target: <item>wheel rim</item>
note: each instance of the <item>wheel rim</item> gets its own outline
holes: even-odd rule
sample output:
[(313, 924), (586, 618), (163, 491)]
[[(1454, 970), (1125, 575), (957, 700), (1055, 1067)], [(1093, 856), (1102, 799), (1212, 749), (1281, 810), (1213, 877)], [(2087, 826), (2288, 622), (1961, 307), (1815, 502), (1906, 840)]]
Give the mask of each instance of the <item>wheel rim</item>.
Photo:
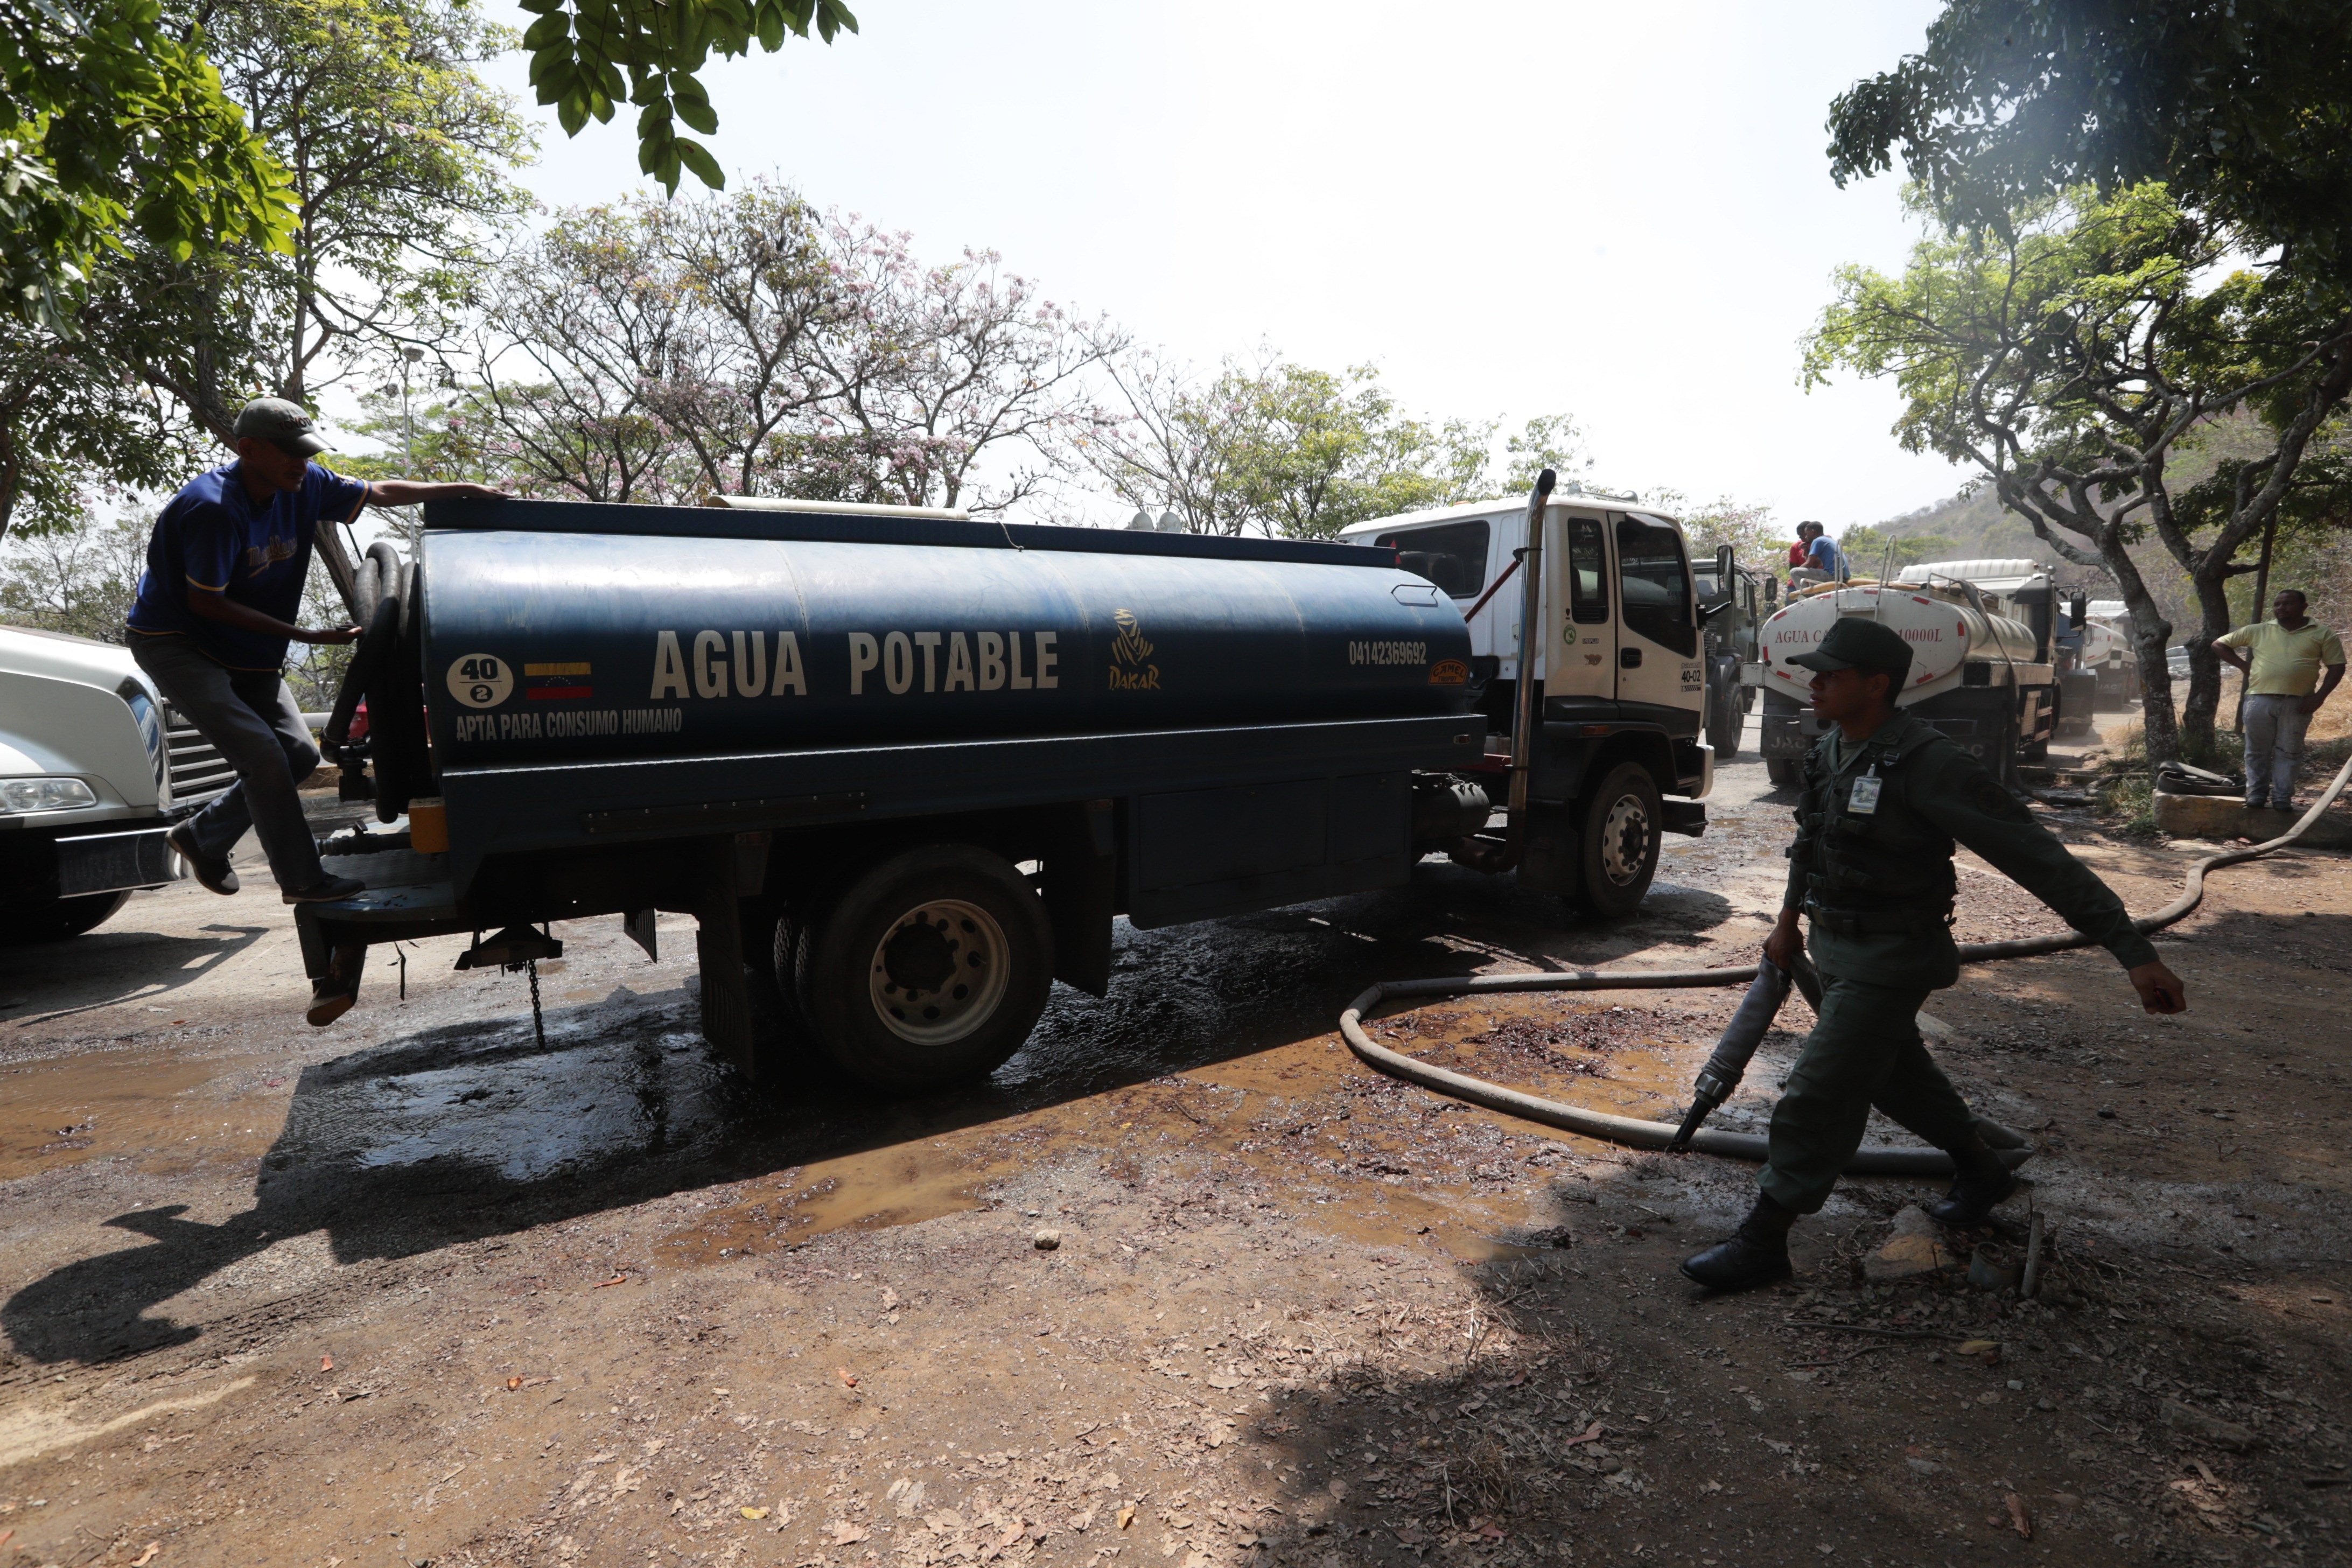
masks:
[(1650, 836), (1650, 825), (1645, 805), (1638, 795), (1627, 792), (1612, 804), (1603, 821), (1601, 847), (1601, 869), (1612, 884), (1620, 887), (1631, 886), (1640, 879), (1645, 863)]
[(876, 1016), (890, 1032), (913, 1044), (936, 1046), (958, 1042), (982, 1028), (998, 1009), (1009, 984), (1007, 942), (1001, 924), (984, 908), (962, 900), (929, 900), (901, 914), (876, 947), (869, 963), (869, 995)]

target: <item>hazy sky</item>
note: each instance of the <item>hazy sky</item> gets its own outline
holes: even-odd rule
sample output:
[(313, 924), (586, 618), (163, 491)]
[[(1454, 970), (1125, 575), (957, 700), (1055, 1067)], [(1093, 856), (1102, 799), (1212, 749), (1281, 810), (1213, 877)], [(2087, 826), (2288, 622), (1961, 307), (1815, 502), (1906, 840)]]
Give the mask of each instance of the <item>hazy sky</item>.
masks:
[[(1964, 476), (1939, 459), (1902, 454), (1887, 433), (1896, 405), (1879, 386), (1800, 390), (1797, 345), (1843, 261), (1898, 265), (1912, 237), (1892, 177), (1840, 191), (1826, 175), (1825, 110), (1834, 93), (1920, 45), (1929, 0), (1811, 0), (1806, 4), (1463, 4), (1448, 6), (1270, 0), (1245, 8), (1044, 0), (856, 0), (863, 34), (714, 66), (706, 75), (722, 124), (712, 147), (730, 177), (773, 172), (814, 200), (910, 233), (925, 256), (990, 247), (1061, 301), (1110, 316), (1203, 365), (1265, 341), (1297, 361), (1330, 368), (1372, 360), (1409, 408), (1441, 417), (1571, 413), (1584, 427), (1606, 481), (1769, 501), (1784, 521), (1871, 521), (1948, 495)], [(525, 177), (549, 205), (604, 201), (636, 185), (632, 110), (569, 142), (537, 106), (543, 158)], [(529, 100), (520, 56), (495, 71)]]

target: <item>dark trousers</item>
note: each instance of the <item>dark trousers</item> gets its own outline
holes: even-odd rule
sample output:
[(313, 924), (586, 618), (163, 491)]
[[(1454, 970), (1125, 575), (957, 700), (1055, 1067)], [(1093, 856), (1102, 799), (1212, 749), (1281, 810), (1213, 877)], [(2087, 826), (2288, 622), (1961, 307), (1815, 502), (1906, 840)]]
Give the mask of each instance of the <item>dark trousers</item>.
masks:
[(211, 660), (183, 637), (131, 635), (133, 657), (172, 702), (236, 772), (239, 781), (192, 818), (191, 830), (199, 851), (207, 858), (225, 858), (249, 827), (257, 833), (279, 888), (290, 891), (313, 887), (324, 871), (298, 795), (299, 785), (316, 770), (321, 758), (294, 699), (276, 671), (233, 671)]
[(1764, 1194), (1800, 1215), (1820, 1210), (1843, 1169), (1861, 1145), (1872, 1107), (1923, 1140), (1939, 1148), (1965, 1147), (1975, 1138), (1972, 1112), (1929, 1055), (1918, 1032), (1916, 1016), (1930, 992), (1924, 988), (1879, 985), (1822, 970), (1823, 1002), (1815, 1026), (1802, 1047), (1770, 1122), (1768, 1162), (1759, 1184)]

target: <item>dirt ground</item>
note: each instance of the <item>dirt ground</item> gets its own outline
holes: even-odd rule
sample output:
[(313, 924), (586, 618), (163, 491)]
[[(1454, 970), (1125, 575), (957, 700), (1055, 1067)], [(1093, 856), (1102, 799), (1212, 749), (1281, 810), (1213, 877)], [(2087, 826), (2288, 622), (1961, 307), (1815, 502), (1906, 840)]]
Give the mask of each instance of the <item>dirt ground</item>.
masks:
[[(1368, 1072), (1333, 1033), (1339, 1008), (1372, 979), (1599, 964), (1746, 963), (1779, 899), (1788, 810), (1750, 756), (1722, 770), (1710, 833), (1675, 840), (1641, 917), (1608, 926), (1436, 862), (1406, 889), (1169, 931), (1122, 931), (1111, 997), (1059, 993), (1029, 1048), (979, 1090), (877, 1105), (814, 1067), (761, 1093), (713, 1067), (695, 1033), (690, 925), (666, 919), (656, 963), (602, 921), (558, 930), (568, 954), (541, 967), (549, 1037), (535, 1041), (520, 977), (451, 973), (457, 942), (420, 942), (332, 1029), (308, 1030), (292, 927), (274, 900), (179, 888), (141, 898), (90, 938), (0, 956), (0, 1565), (708, 1565), (1579, 1563), (2344, 1563), (2350, 1557), (2352, 875), (2344, 858), (2300, 854), (2217, 875), (2204, 909), (2158, 943), (2191, 991), (2185, 1017), (2148, 1019), (2103, 952), (1979, 967), (1934, 1001), (1942, 1058), (1976, 1104), (2034, 1139), (2032, 1198), (2052, 1237), (2042, 1300), (1970, 1287), (1960, 1266), (1898, 1276), (1881, 1248), (1930, 1184), (1855, 1180), (1797, 1233), (1798, 1279), (1743, 1299), (1700, 1299), (1674, 1268), (1745, 1211), (1753, 1170), (1705, 1158), (1638, 1155), (1461, 1107)], [(1683, 990), (1465, 999), (1389, 1015), (1374, 1026), (1401, 1048), (1600, 1107), (1673, 1115), (1737, 994)], [(2165, 902), (2198, 847), (2110, 841), (2079, 808), (2045, 815), (2137, 910)], [(2048, 913), (1964, 857), (1964, 939), (2053, 929)], [(1779, 1033), (1720, 1122), (1759, 1126), (1798, 1035)], [(2012, 1261), (2030, 1203), (1991, 1232), (1912, 1241)]]

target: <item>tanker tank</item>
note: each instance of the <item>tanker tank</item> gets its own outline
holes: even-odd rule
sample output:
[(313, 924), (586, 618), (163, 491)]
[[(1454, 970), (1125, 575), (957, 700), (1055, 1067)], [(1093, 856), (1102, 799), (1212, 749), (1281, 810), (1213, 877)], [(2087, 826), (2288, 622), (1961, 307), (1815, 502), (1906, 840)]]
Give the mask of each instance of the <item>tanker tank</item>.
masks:
[(1812, 672), (1788, 661), (1818, 644), (1839, 617), (1859, 615), (1873, 616), (1894, 628), (1912, 648), (1913, 663), (1897, 705), (1909, 706), (1963, 684), (1970, 662), (1993, 668), (1970, 684), (2007, 685), (2006, 668), (2035, 667), (2036, 637), (2028, 626), (2009, 617), (1986, 614), (1949, 593), (1899, 584), (1884, 589), (1873, 584), (1818, 592), (1792, 599), (1766, 622), (1761, 642), (1766, 663), (1765, 689), (1801, 701), (1808, 690)]
[(1141, 536), (1120, 531), (899, 521), (864, 528), (832, 520), (663, 509), (656, 535), (598, 515), (653, 510), (509, 502), (441, 510), (419, 548), (420, 668), (437, 769), (809, 750), (837, 746), (1182, 729), (1186, 727), (1457, 714), (1469, 707), (1469, 636), (1452, 601), (1382, 552), (1353, 546)]

